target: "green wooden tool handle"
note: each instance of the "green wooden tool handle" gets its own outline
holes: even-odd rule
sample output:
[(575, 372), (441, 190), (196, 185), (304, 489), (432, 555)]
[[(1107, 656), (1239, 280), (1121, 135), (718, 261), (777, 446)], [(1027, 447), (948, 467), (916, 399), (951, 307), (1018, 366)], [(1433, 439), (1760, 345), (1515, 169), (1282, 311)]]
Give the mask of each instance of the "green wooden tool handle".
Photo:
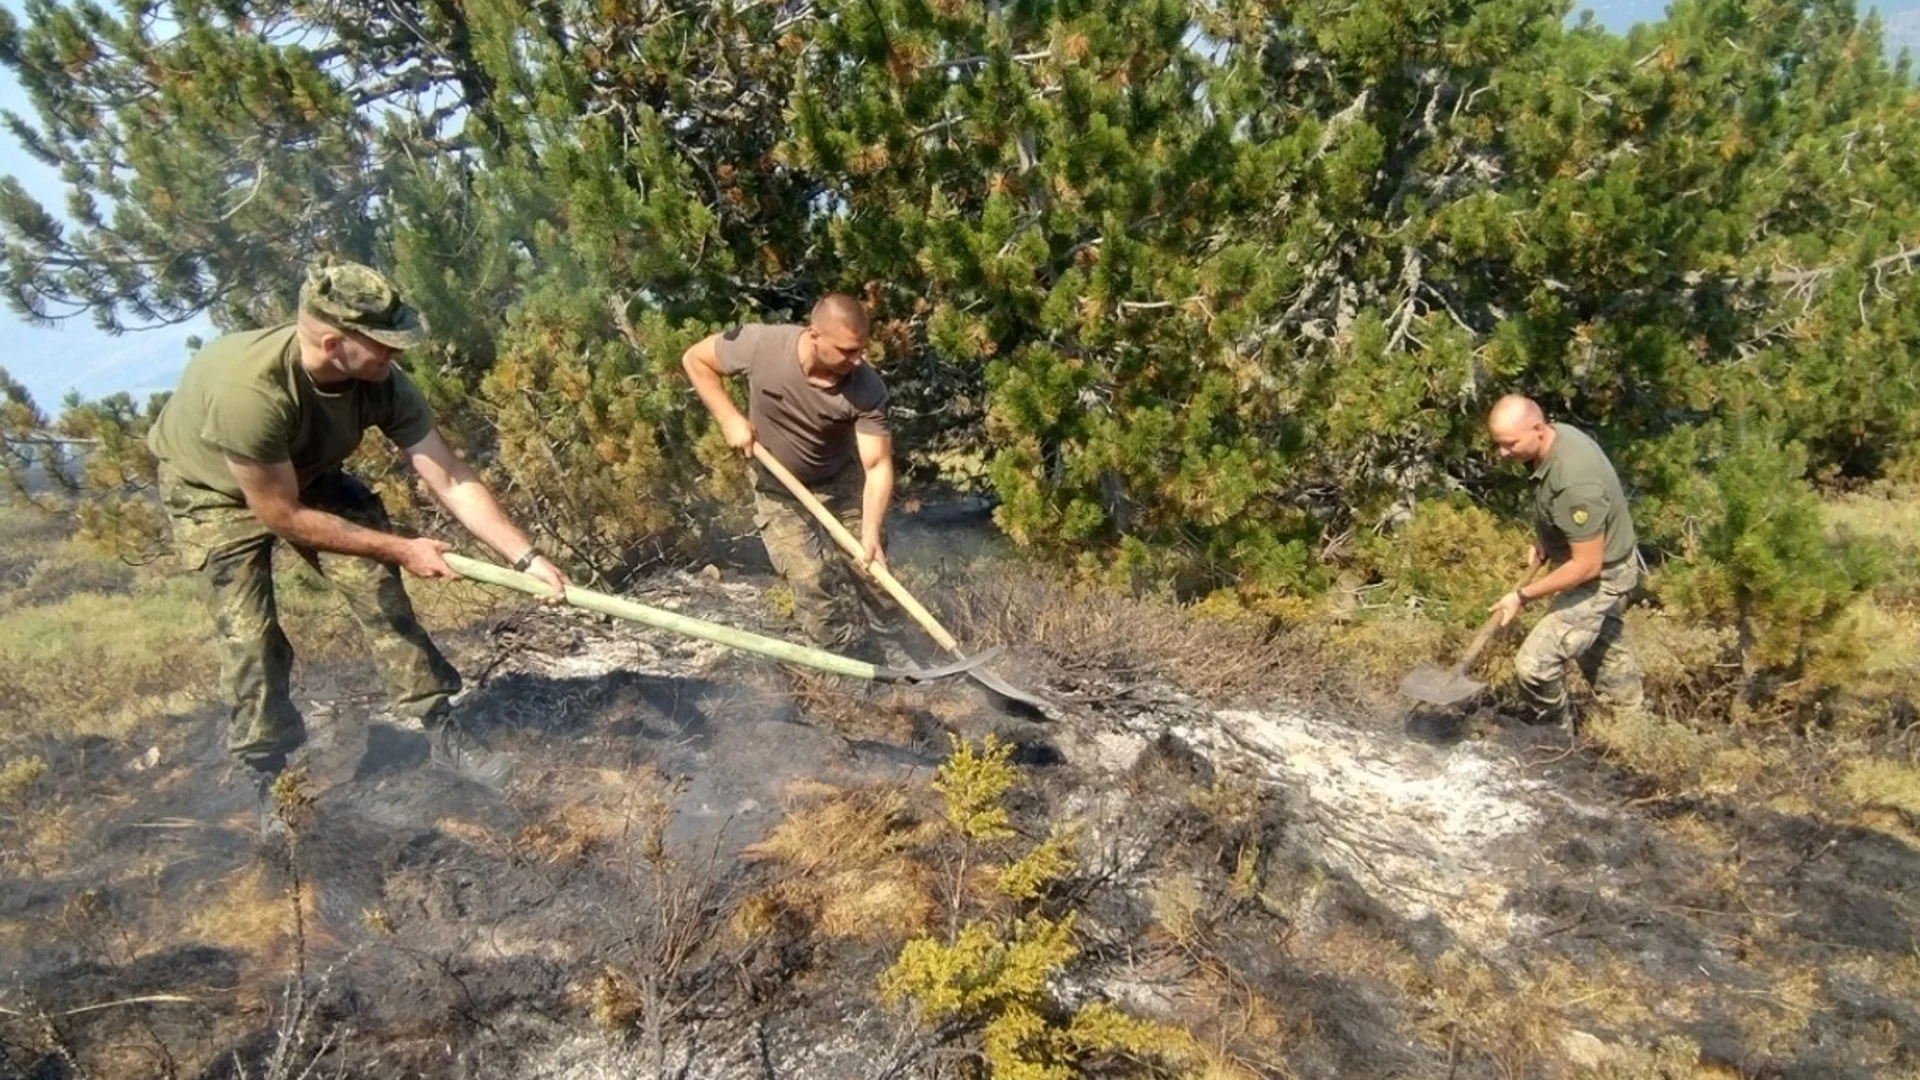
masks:
[[(645, 605), (635, 601), (576, 586), (567, 587), (565, 600), (571, 606), (639, 623), (670, 632), (841, 675), (872, 681), (889, 681), (893, 673), (866, 662)], [(514, 590), (543, 599), (552, 597), (552, 588), (538, 578), (494, 564), (448, 552), (445, 557), (448, 566), (467, 579)]]

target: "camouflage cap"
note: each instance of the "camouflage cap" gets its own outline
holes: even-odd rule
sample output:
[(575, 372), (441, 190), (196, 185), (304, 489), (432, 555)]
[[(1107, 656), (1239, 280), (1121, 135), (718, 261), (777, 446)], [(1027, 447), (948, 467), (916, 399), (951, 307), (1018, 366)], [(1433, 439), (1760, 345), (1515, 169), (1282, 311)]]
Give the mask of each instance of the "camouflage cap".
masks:
[(429, 341), (428, 332), (418, 313), (403, 303), (390, 279), (368, 266), (349, 262), (317, 263), (309, 267), (300, 295), (300, 310), (342, 329), (359, 334), (395, 349), (418, 348)]

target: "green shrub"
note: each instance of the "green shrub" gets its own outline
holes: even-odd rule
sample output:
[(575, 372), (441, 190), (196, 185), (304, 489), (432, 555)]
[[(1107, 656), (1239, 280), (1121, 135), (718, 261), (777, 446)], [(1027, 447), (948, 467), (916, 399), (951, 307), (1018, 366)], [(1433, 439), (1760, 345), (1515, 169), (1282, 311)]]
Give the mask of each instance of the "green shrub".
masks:
[(1661, 596), (1687, 617), (1706, 622), (1731, 621), (1740, 627), (1742, 649), (1750, 666), (1792, 671), (1805, 663), (1850, 605), (1872, 587), (1880, 573), (1876, 548), (1865, 542), (1828, 534), (1819, 498), (1804, 479), (1807, 457), (1799, 444), (1781, 444), (1764, 428), (1742, 428), (1729, 438), (1711, 470), (1668, 498), (1668, 503), (1681, 502), (1691, 511), (1683, 540), (1686, 557), (1682, 565), (1667, 567)]
[(1421, 502), (1406, 523), (1390, 534), (1372, 538), (1361, 549), (1369, 569), (1385, 586), (1386, 598), (1418, 605), (1421, 610), (1447, 622), (1476, 625), (1485, 618), (1487, 606), (1512, 586), (1525, 570), (1527, 550), (1532, 541), (1532, 531), (1513, 516), (1501, 516), (1457, 496), (1444, 501)]
[(946, 935), (924, 935), (907, 942), (879, 982), (882, 1001), (910, 1006), (922, 1024), (971, 1034), (991, 1076), (1005, 1080), (1069, 1080), (1108, 1058), (1183, 1060), (1192, 1053), (1192, 1040), (1179, 1030), (1129, 1016), (1104, 1002), (1090, 1002), (1069, 1010), (1054, 1002), (1050, 987), (1080, 952), (1074, 938), (1075, 915), (1054, 916), (1038, 908), (1050, 885), (1074, 870), (1072, 828), (1057, 828), (1039, 845), (1015, 844), (1004, 799), (1020, 778), (1010, 759), (1012, 747), (990, 736), (980, 748), (957, 738), (933, 785), (944, 797), (949, 839), (965, 852), (959, 865), (981, 868), (978, 890), (964, 872), (954, 883), (958, 915), (964, 909), (967, 919)]

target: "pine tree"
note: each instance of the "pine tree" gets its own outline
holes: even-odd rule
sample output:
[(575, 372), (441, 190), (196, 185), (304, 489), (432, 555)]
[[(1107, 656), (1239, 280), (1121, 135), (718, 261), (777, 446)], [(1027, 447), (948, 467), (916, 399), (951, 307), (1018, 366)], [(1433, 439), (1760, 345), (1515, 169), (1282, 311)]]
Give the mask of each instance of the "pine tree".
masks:
[(735, 320), (797, 316), (829, 283), (804, 254), (813, 182), (778, 161), (783, 86), (794, 67), (795, 37), (811, 20), (806, 5), (765, 5), (739, 12), (725, 2), (670, 10), (654, 5), (555, 4), (536, 9), (504, 1), (467, 5), (471, 46), (491, 91), (488, 126), (498, 137), (480, 153), (410, 169), (396, 189), (393, 251), (401, 278), (434, 324), (456, 325), (455, 375), (439, 396), (478, 413), (472, 439), (539, 523), (547, 539), (588, 567), (614, 571), (699, 534), (685, 524), (712, 519), (713, 495), (740, 486), (741, 466), (708, 431), (679, 369), (680, 354), (698, 338)]
[[(1650, 506), (1669, 505), (1716, 462), (1712, 430), (1748, 422), (1804, 447), (1808, 478), (1873, 475), (1920, 424), (1911, 360), (1920, 332), (1920, 110), (1908, 70), (1885, 61), (1878, 25), (1846, 0), (1681, 0), (1666, 21), (1615, 36), (1545, 0), (987, 0), (780, 0), (771, 3), (418, 0), (411, 3), (58, 5), (33, 0), (21, 20), (0, 12), (0, 57), (22, 77), (40, 116), (9, 125), (28, 148), (67, 171), (71, 225), (0, 187), (10, 303), (40, 318), (84, 310), (109, 327), (212, 311), (223, 328), (283, 313), (303, 257), (327, 249), (391, 265), (438, 332), (435, 349), (412, 362), (456, 439), (582, 564), (613, 571), (682, 540), (740, 480), (676, 371), (685, 345), (736, 320), (796, 318), (828, 288), (865, 297), (909, 456), (992, 484), (1010, 537), (1121, 580), (1262, 598), (1317, 587), (1327, 540), (1351, 529), (1389, 529), (1440, 493), (1517, 510), (1525, 478), (1490, 466), (1481, 420), (1494, 395), (1519, 389), (1602, 436)], [(1651, 511), (1644, 535), (1655, 554), (1686, 550), (1670, 514)]]
[(61, 220), (9, 180), (0, 183), (0, 227), (8, 242), (0, 289), (12, 307), (36, 320), (87, 315), (108, 330), (181, 321), (209, 311), (219, 326), (245, 326), (282, 315), (307, 258), (322, 250), (365, 259), (375, 250), (378, 226), (373, 206), (382, 188), (370, 94), (352, 94), (323, 68), (328, 56), (304, 49), (289, 17), (256, 16), (240, 5), (129, 2), (117, 14), (91, 0), (71, 6), (28, 0), (23, 27), (10, 11), (0, 13), (0, 56), (28, 92), (40, 122), (9, 114), (4, 121), (23, 148), (61, 173), (71, 192)]

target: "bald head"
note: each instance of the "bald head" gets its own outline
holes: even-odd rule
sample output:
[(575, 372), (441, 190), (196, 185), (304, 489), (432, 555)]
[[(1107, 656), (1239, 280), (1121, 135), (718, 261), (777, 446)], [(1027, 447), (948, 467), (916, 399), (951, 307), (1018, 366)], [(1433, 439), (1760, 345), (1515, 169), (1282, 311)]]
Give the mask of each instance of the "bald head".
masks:
[(819, 300), (811, 313), (809, 322), (815, 329), (842, 328), (863, 338), (868, 334), (870, 326), (868, 315), (864, 307), (859, 301), (844, 293), (830, 293)]
[(861, 365), (867, 347), (870, 323), (864, 305), (842, 292), (825, 295), (814, 307), (802, 340), (802, 362), (810, 378), (820, 380), (825, 386), (845, 376)]
[(1499, 399), (1490, 411), (1488, 423), (1490, 431), (1545, 423), (1545, 413), (1533, 399), (1520, 394), (1509, 394)]
[(1533, 399), (1513, 393), (1499, 399), (1490, 411), (1487, 422), (1490, 436), (1501, 457), (1517, 459), (1535, 465), (1543, 459), (1553, 440), (1553, 432), (1542, 409)]

